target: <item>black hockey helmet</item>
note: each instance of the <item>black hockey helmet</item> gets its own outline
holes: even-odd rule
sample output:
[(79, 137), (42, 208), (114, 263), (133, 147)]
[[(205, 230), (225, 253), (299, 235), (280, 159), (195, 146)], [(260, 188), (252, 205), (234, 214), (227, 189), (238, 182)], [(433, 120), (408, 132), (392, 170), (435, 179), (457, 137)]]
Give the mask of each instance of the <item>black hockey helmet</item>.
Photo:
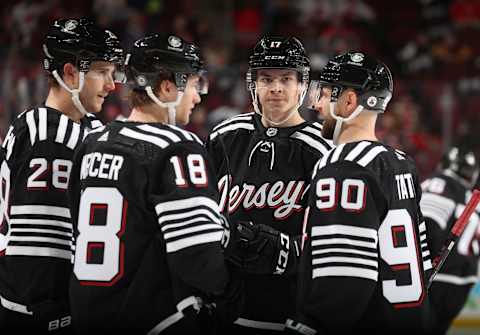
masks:
[(181, 38), (171, 34), (152, 34), (136, 41), (130, 51), (127, 55), (125, 64), (126, 68), (127, 79), (134, 89), (139, 90), (144, 90), (148, 86), (153, 87), (160, 74), (166, 74), (171, 73), (177, 87), (180, 91), (184, 91), (189, 75), (200, 75), (199, 90), (199, 94), (205, 94), (208, 88), (207, 83), (203, 75), (205, 71), (201, 55), (200, 50), (196, 45), (186, 42)]
[(473, 151), (460, 147), (456, 146), (449, 149), (444, 155), (442, 159), (441, 166), (442, 170), (449, 170), (455, 173), (459, 177), (465, 180), (470, 187), (476, 184), (480, 169), (479, 163)]
[(332, 89), (332, 102), (336, 101), (344, 89), (351, 88), (355, 90), (358, 94), (360, 99), (359, 104), (366, 109), (380, 112), (384, 112), (393, 92), (393, 82), (392, 75), (388, 67), (383, 63), (372, 57), (360, 52), (347, 52), (336, 56), (329, 61), (320, 73), (319, 78), (319, 83), (324, 86), (330, 86)]
[(87, 72), (90, 66), (93, 61), (104, 61), (113, 63), (119, 66), (123, 66), (124, 60), (124, 51), (119, 40), (111, 31), (103, 29), (95, 25), (94, 22), (86, 18), (78, 19), (60, 19), (55, 21), (50, 27), (48, 31), (43, 45), (44, 59), (44, 69), (51, 73), (56, 70), (61, 74), (65, 63), (71, 63), (76, 66), (83, 72)]
[(270, 36), (266, 35), (255, 46), (252, 54), (249, 59), (249, 66), (246, 78), (248, 88), (250, 89), (252, 84), (256, 79), (256, 70), (262, 68), (285, 68), (295, 70), (300, 74), (299, 81), (300, 81), (308, 84), (310, 67), (310, 61), (301, 42), (294, 37)]

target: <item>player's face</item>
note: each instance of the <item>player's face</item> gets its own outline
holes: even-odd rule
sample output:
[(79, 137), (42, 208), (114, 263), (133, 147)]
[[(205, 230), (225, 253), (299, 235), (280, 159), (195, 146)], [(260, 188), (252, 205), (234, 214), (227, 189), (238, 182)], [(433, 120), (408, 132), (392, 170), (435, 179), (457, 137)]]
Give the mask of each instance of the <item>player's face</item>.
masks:
[(189, 76), (183, 96), (179, 104), (176, 108), (176, 124), (184, 125), (188, 123), (190, 116), (195, 105), (201, 102), (201, 98), (198, 91), (199, 77), (200, 76), (195, 75)]
[(85, 76), (85, 82), (81, 92), (80, 93), (80, 99), (83, 105), (88, 112), (96, 113), (100, 112), (105, 99), (111, 91), (115, 89), (114, 79), (113, 79), (115, 67), (112, 63), (100, 61), (97, 61), (92, 63), (89, 70)]
[(319, 117), (324, 120), (322, 132), (322, 136), (328, 139), (333, 139), (333, 137), (336, 121), (330, 114), (331, 89), (330, 87), (322, 87), (320, 97), (318, 101), (313, 107), (319, 112)]
[(262, 113), (270, 120), (278, 122), (282, 120), (295, 108), (296, 108), (299, 100), (300, 88), (296, 71), (285, 69), (265, 69), (263, 70), (258, 70), (256, 83), (258, 98), (261, 105)]

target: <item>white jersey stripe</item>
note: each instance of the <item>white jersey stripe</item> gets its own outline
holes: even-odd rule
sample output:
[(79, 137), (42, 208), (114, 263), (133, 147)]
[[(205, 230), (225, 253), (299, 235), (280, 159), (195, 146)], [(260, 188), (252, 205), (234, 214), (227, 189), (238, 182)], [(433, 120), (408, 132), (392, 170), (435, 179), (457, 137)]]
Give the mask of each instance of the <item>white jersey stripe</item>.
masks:
[(454, 201), (443, 196), (431, 193), (425, 192), (422, 196), (420, 203), (420, 205), (423, 215), (432, 219), (443, 229), (446, 229), (447, 223), (455, 208), (455, 203)]
[(46, 108), (40, 108), (38, 109), (39, 113), (39, 140), (42, 141), (47, 139), (47, 112)]
[(167, 147), (170, 144), (164, 140), (159, 138), (156, 136), (148, 135), (132, 130), (128, 128), (122, 128), (119, 133), (124, 136), (135, 139), (140, 140), (154, 144), (163, 149)]
[(251, 113), (247, 114), (242, 114), (238, 116), (236, 116), (230, 119), (223, 121), (215, 126), (212, 131), (216, 131), (220, 128), (229, 124), (232, 124), (237, 121), (251, 121), (254, 113)]
[(71, 239), (65, 240), (56, 238), (39, 236), (14, 236), (10, 235), (9, 238), (9, 242), (45, 242), (70, 246), (72, 244)]
[(63, 207), (52, 206), (42, 205), (20, 205), (16, 206), (11, 206), (10, 216), (14, 215), (29, 214), (33, 215), (38, 214), (44, 214), (48, 215), (59, 216), (67, 218), (71, 218), (70, 212), (69, 208)]
[(55, 141), (58, 143), (63, 143), (66, 134), (68, 123), (68, 117), (66, 117), (63, 113), (60, 117), (59, 125), (58, 125), (56, 137)]
[(194, 140), (203, 145), (203, 143), (197, 136), (190, 132), (176, 126), (172, 125), (167, 125), (171, 128), (181, 133), (187, 140), (194, 141)]
[(362, 166), (365, 167), (372, 161), (382, 152), (388, 151), (387, 150), (385, 147), (381, 146), (377, 146), (369, 150), (368, 153), (363, 156), (357, 163)]
[(419, 229), (420, 233), (424, 233), (426, 230), (426, 226), (425, 222), (423, 222), (419, 225)]
[(196, 232), (213, 229), (223, 231), (223, 227), (217, 224), (207, 223), (209, 224), (198, 225), (200, 226), (189, 227), (187, 228), (174, 231), (164, 234), (164, 238), (167, 240), (171, 238)]
[(378, 264), (376, 261), (372, 260), (359, 258), (349, 257), (317, 257), (313, 259), (312, 264), (315, 265), (329, 263), (350, 263), (367, 265), (372, 266), (376, 268), (378, 268)]
[(423, 262), (423, 266), (425, 271), (429, 270), (433, 268), (432, 263), (430, 259), (427, 260)]
[(345, 143), (338, 145), (337, 147), (334, 151), (331, 158), (330, 163), (334, 163), (338, 160), (343, 149), (345, 145)]
[(362, 141), (355, 146), (355, 148), (350, 151), (345, 158), (345, 160), (352, 161), (359, 156), (361, 152), (372, 143), (366, 141)]
[(339, 253), (352, 254), (356, 254), (363, 255), (371, 257), (378, 257), (376, 253), (359, 250), (348, 248), (330, 248), (326, 249), (313, 250), (311, 255), (317, 255), (327, 253)]
[(215, 139), (218, 135), (231, 131), (239, 129), (254, 130), (254, 125), (249, 123), (235, 123), (219, 129), (210, 134), (210, 138), (211, 140)]
[(320, 163), (318, 167), (318, 169), (320, 169), (324, 167), (327, 163), (328, 159), (330, 155), (331, 154), (326, 154), (328, 155), (324, 155), (320, 161)]
[(196, 141), (202, 145), (203, 145), (203, 141), (194, 133), (193, 132), (189, 134), (192, 136), (193, 136), (193, 137)]
[(316, 246), (325, 245), (341, 244), (345, 244), (353, 246), (368, 247), (366, 248), (376, 249), (376, 243), (372, 242), (368, 242), (343, 238), (330, 238), (332, 239), (313, 240), (311, 243), (312, 247)]
[(317, 136), (323, 139), (321, 132), (321, 130), (319, 129), (314, 128), (314, 127), (307, 126), (302, 129), (301, 130), (312, 134)]
[(22, 228), (17, 228), (11, 227), (10, 230), (13, 234), (13, 232), (32, 233), (48, 233), (65, 236), (70, 237), (72, 237), (73, 234), (70, 232), (66, 232), (57, 230), (47, 229), (42, 229)]
[(9, 246), (6, 251), (5, 255), (15, 255), (47, 257), (54, 257), (64, 259), (71, 260), (71, 251), (46, 247), (22, 246)]
[(172, 132), (167, 130), (161, 129), (148, 125), (142, 125), (137, 127), (138, 128), (144, 131), (156, 134), (161, 135), (170, 139), (171, 141), (176, 142), (180, 142), (182, 139), (178, 136)]
[(62, 227), (72, 229), (72, 224), (67, 222), (59, 221), (55, 220), (39, 219), (10, 219), (9, 221), (11, 225), (16, 224), (39, 225), (48, 225)]
[(31, 145), (35, 145), (34, 144), (36, 140), (37, 129), (34, 118), (34, 110), (32, 110), (26, 113), (26, 119), (29, 131), (30, 137)]
[(313, 274), (312, 278), (325, 277), (330, 276), (334, 276), (355, 277), (369, 279), (377, 282), (378, 276), (378, 272), (374, 270), (355, 267), (333, 266), (335, 267), (329, 267), (319, 268), (313, 269)]
[(80, 125), (74, 122), (70, 122), (72, 123), (72, 128), (70, 137), (68, 143), (66, 144), (70, 149), (74, 149), (78, 141), (80, 132)]
[(437, 282), (442, 282), (451, 284), (456, 285), (464, 285), (475, 284), (479, 279), (479, 277), (475, 276), (471, 276), (463, 277), (451, 275), (449, 274), (439, 273), (435, 276), (434, 281)]
[(447, 225), (447, 219), (446, 221), (443, 215), (440, 215), (433, 210), (431, 210), (427, 207), (421, 207), (422, 213), (425, 218), (429, 218), (436, 222), (440, 227), (444, 231)]
[(319, 151), (324, 155), (326, 155), (329, 151), (330, 150), (326, 147), (320, 142), (309, 136), (298, 131), (291, 135), (292, 138), (295, 138), (304, 142), (313, 148)]
[(100, 120), (93, 120), (92, 119), (91, 124), (92, 129), (95, 129), (104, 125), (103, 124)]
[(200, 196), (189, 198), (188, 199), (176, 200), (160, 203), (155, 206), (155, 209), (158, 216), (162, 215), (166, 212), (170, 211), (179, 210), (198, 207), (199, 206), (205, 206), (211, 208), (214, 212), (219, 213), (219, 208), (218, 203), (211, 199), (206, 197)]
[(214, 242), (220, 242), (223, 235), (223, 229), (222, 231), (206, 233), (206, 234), (197, 235), (185, 238), (172, 242), (167, 242), (166, 247), (168, 253), (173, 252), (189, 247), (202, 244)]
[(374, 229), (344, 225), (327, 225), (325, 226), (316, 226), (312, 228), (312, 237), (327, 235), (339, 234), (346, 235), (362, 237), (373, 239), (376, 243), (378, 237), (377, 235), (377, 231)]
[(212, 222), (203, 217), (196, 217), (194, 218), (189, 220), (174, 224), (166, 224), (161, 227), (161, 229), (164, 233), (167, 230), (175, 229), (188, 225), (192, 223), (204, 221), (202, 222)]
[(212, 221), (221, 224), (219, 218), (214, 215), (210, 210), (203, 209), (199, 209), (197, 210), (190, 211), (188, 212), (184, 212), (176, 214), (164, 215), (160, 216), (158, 221), (160, 225), (162, 225), (167, 222), (188, 218), (203, 214), (210, 218), (211, 220)]
[(425, 251), (423, 251), (422, 254), (422, 258), (426, 258), (426, 257), (430, 256), (430, 252), (427, 250)]

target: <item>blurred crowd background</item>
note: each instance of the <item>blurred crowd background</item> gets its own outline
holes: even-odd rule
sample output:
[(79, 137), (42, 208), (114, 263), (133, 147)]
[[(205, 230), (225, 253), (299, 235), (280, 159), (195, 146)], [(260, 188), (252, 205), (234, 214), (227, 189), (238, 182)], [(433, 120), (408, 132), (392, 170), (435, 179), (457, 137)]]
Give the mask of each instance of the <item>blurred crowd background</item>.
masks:
[[(75, 1), (45, 0), (1, 0), (0, 40), (0, 140), (4, 135), (13, 118), (27, 108), (42, 103), (46, 96), (47, 84), (43, 71), (41, 45), (47, 28), (56, 18), (90, 16), (100, 24), (112, 30), (127, 48), (137, 39), (150, 32), (166, 31), (171, 32), (197, 44), (202, 48), (209, 73), (209, 93), (195, 110), (188, 129), (205, 138), (212, 127), (222, 119), (252, 110), (244, 79), (250, 52), (256, 41), (266, 32), (296, 36), (303, 42), (312, 62), (312, 70), (319, 71), (331, 55), (350, 50), (364, 51), (380, 58), (391, 68), (394, 76), (394, 96), (378, 127), (380, 138), (387, 143), (412, 155), (417, 163), (422, 177), (432, 173), (444, 151), (451, 144), (467, 145), (480, 154), (480, 42), (480, 0), (404, 0), (400, 1), (370, 0), (106, 0)], [(128, 115), (129, 108), (126, 101), (126, 88), (119, 85), (106, 101), (99, 117), (105, 122)], [(306, 111), (305, 117), (311, 119), (317, 116)]]

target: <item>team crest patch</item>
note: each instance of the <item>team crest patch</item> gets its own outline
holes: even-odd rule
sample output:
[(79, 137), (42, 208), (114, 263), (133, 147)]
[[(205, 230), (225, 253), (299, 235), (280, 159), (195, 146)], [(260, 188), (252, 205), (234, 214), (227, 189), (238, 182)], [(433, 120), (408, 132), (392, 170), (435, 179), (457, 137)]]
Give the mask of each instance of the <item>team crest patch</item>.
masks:
[(147, 82), (146, 77), (142, 75), (138, 75), (136, 79), (137, 83), (141, 86), (145, 86)]
[(365, 56), (361, 53), (353, 53), (350, 57), (352, 62), (358, 63), (363, 61), (364, 57)]
[(373, 96), (370, 96), (367, 100), (367, 105), (370, 107), (374, 107), (377, 103), (377, 98)]
[(75, 29), (78, 25), (78, 21), (76, 20), (68, 20), (65, 24), (64, 29), (67, 31), (71, 31)]
[(182, 43), (181, 39), (179, 37), (173, 36), (171, 36), (168, 38), (168, 42), (170, 46), (174, 48), (177, 48), (181, 47)]

